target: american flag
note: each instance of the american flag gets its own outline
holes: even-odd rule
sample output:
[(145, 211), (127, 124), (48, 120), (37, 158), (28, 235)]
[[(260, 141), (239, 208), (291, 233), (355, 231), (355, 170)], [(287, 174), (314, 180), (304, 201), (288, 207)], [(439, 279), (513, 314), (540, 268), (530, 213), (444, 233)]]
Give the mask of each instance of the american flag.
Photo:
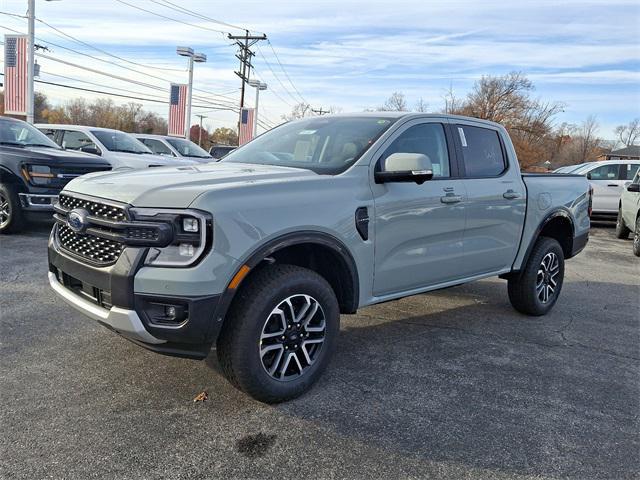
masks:
[(170, 87), (170, 101), (168, 127), (168, 135), (175, 136), (185, 136), (185, 123), (187, 88), (187, 84), (174, 84), (172, 83)]
[(27, 35), (5, 35), (4, 66), (5, 79), (4, 92), (4, 110), (6, 114), (26, 115), (27, 91)]
[(255, 108), (242, 108), (240, 117), (239, 140), (239, 147), (253, 139), (254, 123), (254, 116)]

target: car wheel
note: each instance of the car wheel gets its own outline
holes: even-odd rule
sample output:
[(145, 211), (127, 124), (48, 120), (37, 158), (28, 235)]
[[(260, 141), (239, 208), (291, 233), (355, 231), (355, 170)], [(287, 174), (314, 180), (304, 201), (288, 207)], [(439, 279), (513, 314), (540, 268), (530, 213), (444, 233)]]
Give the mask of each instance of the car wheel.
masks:
[(315, 383), (327, 366), (336, 346), (340, 317), (338, 304), (334, 291), (324, 278), (311, 270), (296, 266), (275, 264), (267, 266), (255, 272), (236, 295), (217, 343), (218, 360), (223, 371), (232, 384), (257, 400), (268, 403), (276, 403), (294, 398), (302, 394)]
[(633, 251), (634, 255), (640, 257), (640, 215), (636, 220), (634, 235), (633, 242)]
[(624, 220), (622, 216), (622, 209), (620, 206), (618, 210), (615, 232), (616, 238), (621, 239), (627, 239), (631, 232), (629, 228), (625, 225)]
[(556, 239), (545, 237), (540, 237), (535, 244), (526, 264), (520, 274), (509, 279), (508, 284), (508, 293), (511, 304), (518, 311), (525, 314), (536, 316), (544, 315), (553, 307), (559, 296), (563, 284), (564, 270), (564, 256), (562, 248)]
[(24, 218), (18, 195), (14, 187), (9, 184), (0, 184), (0, 234), (13, 233), (18, 232), (24, 227)]

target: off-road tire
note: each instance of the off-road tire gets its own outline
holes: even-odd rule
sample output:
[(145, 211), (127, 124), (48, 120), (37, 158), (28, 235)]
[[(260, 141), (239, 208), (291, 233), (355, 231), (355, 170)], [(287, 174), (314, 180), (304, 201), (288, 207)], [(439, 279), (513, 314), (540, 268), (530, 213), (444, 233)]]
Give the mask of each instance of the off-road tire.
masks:
[(617, 217), (615, 230), (615, 234), (616, 238), (621, 239), (628, 239), (628, 237), (631, 232), (631, 230), (625, 225), (624, 220), (622, 214), (622, 210), (619, 206)]
[(17, 192), (12, 184), (0, 184), (0, 234), (17, 233), (23, 229), (25, 222), (24, 216)]
[[(518, 311), (524, 314), (535, 316), (545, 315), (555, 304), (559, 296), (562, 287), (564, 274), (564, 256), (562, 248), (557, 240), (547, 237), (540, 237), (536, 242), (527, 261), (519, 275), (515, 275), (508, 280), (508, 293), (511, 304)], [(548, 296), (547, 302), (543, 301), (544, 294), (539, 288), (542, 274), (544, 287), (553, 285), (544, 275), (543, 260), (556, 257), (557, 261), (557, 272), (552, 279), (555, 283), (552, 294)]]
[[(309, 389), (318, 379), (326, 368), (335, 349), (339, 330), (340, 315), (338, 303), (334, 291), (325, 279), (311, 270), (293, 265), (275, 264), (262, 267), (246, 279), (232, 304), (217, 342), (217, 352), (218, 360), (224, 374), (234, 386), (258, 400), (267, 403), (276, 403), (295, 398)], [(285, 381), (280, 380), (271, 375), (264, 366), (261, 354), (262, 343), (261, 336), (264, 332), (265, 323), (271, 316), (275, 308), (287, 299), (301, 295), (308, 295), (317, 301), (325, 318), (324, 341), (321, 348), (316, 352), (317, 357), (298, 377)]]

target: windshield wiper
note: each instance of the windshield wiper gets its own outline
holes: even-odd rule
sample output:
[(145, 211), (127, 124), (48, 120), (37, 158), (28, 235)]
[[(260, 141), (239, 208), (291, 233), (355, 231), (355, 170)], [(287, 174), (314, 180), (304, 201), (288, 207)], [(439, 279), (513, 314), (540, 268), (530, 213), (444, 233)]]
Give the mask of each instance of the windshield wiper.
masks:
[(48, 144), (26, 144), (26, 146), (33, 147), (38, 147), (53, 148), (57, 149), (60, 147), (50, 145)]
[(26, 145), (22, 143), (17, 142), (5, 141), (0, 141), (0, 145), (5, 145), (14, 146), (25, 147)]
[(134, 150), (125, 149), (112, 149), (112, 151), (125, 153), (142, 154), (147, 152), (136, 151)]

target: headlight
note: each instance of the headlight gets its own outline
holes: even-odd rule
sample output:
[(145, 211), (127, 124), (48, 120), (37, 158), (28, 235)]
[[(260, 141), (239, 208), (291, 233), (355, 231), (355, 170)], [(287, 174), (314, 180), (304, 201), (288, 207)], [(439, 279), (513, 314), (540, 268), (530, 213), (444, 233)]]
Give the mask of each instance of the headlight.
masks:
[(51, 171), (50, 166), (41, 165), (37, 165), (27, 164), (22, 167), (22, 174), (25, 179), (26, 180), (34, 185), (48, 185), (55, 176)]
[(131, 213), (134, 220), (155, 223), (167, 223), (172, 225), (173, 233), (173, 238), (170, 244), (164, 247), (150, 247), (145, 260), (145, 265), (154, 266), (177, 267), (187, 267), (197, 262), (206, 252), (212, 243), (213, 230), (211, 216), (203, 212), (192, 210), (160, 209), (145, 208), (132, 208)]

